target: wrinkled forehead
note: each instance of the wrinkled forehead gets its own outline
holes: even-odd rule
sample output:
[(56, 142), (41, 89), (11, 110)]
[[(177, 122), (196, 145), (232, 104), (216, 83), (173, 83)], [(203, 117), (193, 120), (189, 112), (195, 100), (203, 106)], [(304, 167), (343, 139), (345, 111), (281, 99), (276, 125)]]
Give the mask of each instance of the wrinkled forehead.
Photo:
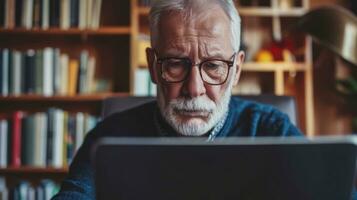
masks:
[(175, 11), (169, 11), (162, 13), (158, 26), (157, 41), (156, 48), (167, 48), (167, 46), (184, 45), (188, 43), (199, 42), (196, 40), (205, 41), (213, 45), (230, 45), (230, 39), (232, 35), (230, 27), (230, 21), (228, 17), (221, 7), (217, 5), (214, 5), (209, 8), (209, 12), (203, 12), (203, 11), (194, 13), (194, 11), (189, 12)]

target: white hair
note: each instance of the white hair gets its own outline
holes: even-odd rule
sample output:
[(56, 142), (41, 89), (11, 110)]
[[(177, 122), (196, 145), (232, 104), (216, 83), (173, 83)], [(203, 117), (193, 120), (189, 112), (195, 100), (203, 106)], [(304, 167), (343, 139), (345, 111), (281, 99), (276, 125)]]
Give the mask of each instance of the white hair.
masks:
[[(152, 34), (151, 41), (153, 46), (157, 40), (158, 28), (159, 21), (162, 14), (163, 13), (171, 11), (178, 11), (188, 15), (191, 15), (195, 12), (191, 9), (193, 5), (197, 4), (198, 0), (152, 0), (152, 4), (149, 17), (150, 29)], [(237, 10), (235, 7), (233, 0), (212, 0), (211, 3), (215, 3), (220, 5), (229, 18), (231, 23), (231, 36), (232, 34), (231, 40), (233, 49), (236, 53), (239, 49), (240, 45), (241, 21)], [(207, 0), (203, 1), (207, 6)]]

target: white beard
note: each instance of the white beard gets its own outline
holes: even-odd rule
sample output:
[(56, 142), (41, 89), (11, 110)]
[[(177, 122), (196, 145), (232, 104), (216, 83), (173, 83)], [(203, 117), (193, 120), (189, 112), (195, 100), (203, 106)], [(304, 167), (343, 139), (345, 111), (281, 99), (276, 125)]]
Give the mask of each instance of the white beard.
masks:
[[(161, 114), (174, 130), (180, 134), (186, 136), (200, 136), (205, 134), (209, 131), (223, 118), (225, 114), (228, 110), (233, 85), (233, 81), (229, 81), (232, 82), (228, 85), (226, 90), (219, 102), (215, 102), (208, 98), (206, 95), (193, 98), (180, 98), (174, 99), (169, 102), (166, 107), (165, 98), (160, 88), (158, 88), (158, 102)], [(184, 115), (186, 120), (182, 119), (182, 114)]]

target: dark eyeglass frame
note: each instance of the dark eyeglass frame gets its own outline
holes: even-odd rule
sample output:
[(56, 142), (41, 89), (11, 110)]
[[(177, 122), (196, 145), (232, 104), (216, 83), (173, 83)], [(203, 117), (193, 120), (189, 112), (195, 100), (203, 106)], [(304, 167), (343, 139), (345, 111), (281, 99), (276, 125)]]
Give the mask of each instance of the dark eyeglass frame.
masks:
[[(230, 73), (230, 69), (234, 64), (237, 53), (238, 52), (233, 52), (235, 53), (231, 56), (230, 60), (218, 59), (212, 58), (206, 59), (198, 63), (194, 63), (190, 60), (192, 59), (186, 58), (170, 57), (158, 58), (156, 51), (154, 49), (154, 52), (156, 60), (157, 65), (161, 66), (160, 67), (160, 77), (163, 82), (171, 84), (172, 83), (180, 83), (185, 81), (191, 72), (193, 66), (198, 66), (201, 78), (204, 83), (210, 85), (224, 85), (228, 78)], [(222, 83), (214, 84), (208, 82), (203, 79), (202, 72), (202, 66), (205, 62), (209, 62), (212, 61), (220, 61), (226, 63), (228, 67), (228, 72), (226, 76), (226, 77)], [(191, 66), (188, 73), (184, 76), (182, 80), (178, 81), (168, 81), (162, 77), (163, 69), (163, 65), (162, 65), (164, 61), (168, 60), (170, 59), (175, 59), (182, 60), (186, 62), (187, 62), (187, 66)]]

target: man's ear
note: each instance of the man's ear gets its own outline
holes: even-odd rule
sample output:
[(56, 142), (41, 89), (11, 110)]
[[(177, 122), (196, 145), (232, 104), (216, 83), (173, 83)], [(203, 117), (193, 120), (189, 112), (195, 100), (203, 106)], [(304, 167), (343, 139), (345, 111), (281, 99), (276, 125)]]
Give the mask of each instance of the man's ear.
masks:
[(238, 83), (241, 73), (242, 69), (245, 56), (245, 53), (243, 51), (239, 51), (237, 56), (236, 57), (235, 66), (233, 67), (236, 67), (236, 72), (234, 76), (234, 81), (233, 85), (236, 86)]
[(153, 49), (151, 48), (146, 48), (146, 54), (148, 66), (150, 74), (151, 79), (153, 83), (157, 84), (158, 82), (157, 70), (155, 62), (156, 58), (155, 59), (156, 55)]

